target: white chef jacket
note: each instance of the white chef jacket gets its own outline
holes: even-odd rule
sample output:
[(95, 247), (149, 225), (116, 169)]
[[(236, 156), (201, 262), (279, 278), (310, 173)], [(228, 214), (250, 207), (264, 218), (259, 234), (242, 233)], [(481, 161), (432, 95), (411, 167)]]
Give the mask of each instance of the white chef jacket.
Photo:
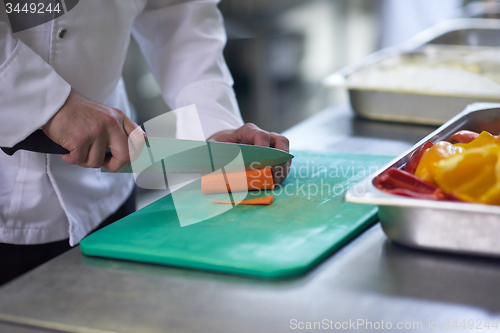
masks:
[[(173, 109), (196, 103), (205, 138), (221, 130), (236, 128), (243, 124), (232, 87), (233, 82), (222, 55), (226, 37), (216, 0), (80, 0), (74, 8), (54, 20), (20, 32), (12, 33), (3, 1), (0, 1), (0, 146), (11, 147), (45, 124), (64, 104), (72, 88), (91, 99), (120, 109), (130, 116), (127, 98), (120, 75), (132, 31), (161, 89), (165, 101)], [(36, 244), (60, 240), (68, 238), (73, 246), (120, 206), (130, 194), (133, 187), (133, 175), (101, 173), (98, 169), (88, 169), (65, 163), (60, 156), (20, 151), (11, 157), (0, 152), (0, 242), (18, 244)], [(189, 138), (189, 120), (179, 114), (177, 126), (177, 136)], [(64, 36), (59, 32), (64, 29), (68, 32)]]

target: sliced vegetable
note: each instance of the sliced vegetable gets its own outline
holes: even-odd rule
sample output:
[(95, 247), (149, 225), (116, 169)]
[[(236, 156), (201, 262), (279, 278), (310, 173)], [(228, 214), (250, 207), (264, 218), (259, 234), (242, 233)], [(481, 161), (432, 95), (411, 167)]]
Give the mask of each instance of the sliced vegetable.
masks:
[(236, 192), (250, 190), (261, 190), (274, 189), (274, 184), (271, 167), (265, 167), (267, 168), (253, 170), (249, 170), (245, 172), (216, 172), (202, 176), (201, 185), (202, 193), (206, 194), (217, 193)]
[(404, 170), (412, 174), (415, 174), (415, 171), (425, 151), (433, 146), (433, 144), (429, 141), (423, 145), (418, 148), (412, 155), (406, 164)]
[(208, 199), (210, 200), (217, 203), (228, 204), (251, 205), (270, 205), (273, 201), (273, 195), (268, 195), (268, 196), (260, 198), (251, 199), (240, 201), (241, 202), (235, 201), (227, 201)]
[(497, 202), (498, 194), (496, 189), (500, 184), (500, 145), (496, 144), (492, 144), (482, 147), (469, 149), (462, 153), (447, 158), (439, 162), (437, 166), (437, 170), (435, 179), (437, 184), (442, 188), (445, 193), (453, 194), (462, 200), (471, 202), (486, 203)]
[(435, 176), (437, 168), (437, 163), (444, 159), (448, 157), (456, 154), (465, 151), (465, 148), (455, 146), (449, 142), (442, 141), (437, 143), (433, 146), (425, 151), (422, 156), (420, 162), (416, 168), (415, 175), (419, 178), (423, 180), (431, 183), (435, 183)]
[(457, 195), (453, 193), (449, 193), (449, 195), (448, 193), (446, 199), (447, 201), (464, 202), (464, 200), (460, 199)]
[(453, 144), (460, 143), (469, 143), (475, 139), (479, 136), (479, 133), (474, 132), (466, 130), (462, 130), (452, 135), (449, 141)]
[(462, 147), (466, 149), (470, 149), (482, 147), (487, 145), (496, 143), (497, 139), (497, 138), (488, 132), (484, 131), (475, 138), (475, 139), (468, 143), (458, 143), (454, 145), (457, 146)]
[[(424, 145), (414, 152), (404, 168), (407, 172), (396, 169), (390, 169), (375, 181), (375, 185), (380, 189), (388, 193), (404, 196), (423, 199), (481, 203), (493, 205), (500, 205), (500, 139), (485, 131), (479, 134), (471, 131), (460, 131), (452, 136), (449, 142), (439, 142), (427, 149)], [(415, 175), (410, 174), (415, 169)]]
[(491, 205), (500, 205), (500, 184), (495, 184), (497, 185), (493, 187), (489, 190), (483, 195), (481, 196), (480, 201), (480, 202)]
[(394, 168), (392, 168), (376, 179), (375, 186), (378, 188), (388, 193), (402, 195), (410, 197), (426, 199), (439, 200), (445, 199), (446, 196), (440, 188), (433, 184), (425, 181), (408, 172)]

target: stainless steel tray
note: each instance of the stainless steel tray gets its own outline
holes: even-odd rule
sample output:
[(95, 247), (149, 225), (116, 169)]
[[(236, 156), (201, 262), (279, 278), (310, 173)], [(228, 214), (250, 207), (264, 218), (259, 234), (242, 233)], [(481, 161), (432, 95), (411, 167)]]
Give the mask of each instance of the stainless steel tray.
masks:
[(500, 98), (472, 97), (466, 97), (456, 94), (444, 95), (428, 94), (417, 91), (413, 92), (403, 91), (388, 91), (381, 89), (358, 89), (347, 85), (346, 77), (362, 69), (373, 65), (387, 58), (414, 51), (426, 45), (454, 45), (477, 46), (500, 46), (500, 20), (492, 19), (457, 19), (441, 23), (424, 31), (405, 43), (398, 46), (381, 50), (369, 56), (358, 63), (344, 68), (326, 78), (323, 83), (328, 87), (347, 87), (354, 112), (365, 118), (389, 121), (405, 122), (437, 125), (441, 125), (457, 114), (457, 110), (462, 110), (469, 104), (476, 102), (491, 102), (498, 103)]
[(374, 185), (374, 179), (390, 168), (403, 166), (416, 149), (428, 141), (435, 142), (448, 139), (451, 135), (460, 130), (470, 130), (477, 131), (486, 130), (498, 134), (500, 130), (500, 104), (475, 103), (469, 106), (461, 113), (419, 142), (411, 149), (397, 158), (373, 175), (348, 190), (345, 197), (347, 202), (378, 205), (380, 222), (385, 233), (392, 241), (416, 248), (476, 255), (495, 256), (500, 257), (500, 206), (465, 203), (435, 201), (410, 198), (388, 194), (377, 189)]

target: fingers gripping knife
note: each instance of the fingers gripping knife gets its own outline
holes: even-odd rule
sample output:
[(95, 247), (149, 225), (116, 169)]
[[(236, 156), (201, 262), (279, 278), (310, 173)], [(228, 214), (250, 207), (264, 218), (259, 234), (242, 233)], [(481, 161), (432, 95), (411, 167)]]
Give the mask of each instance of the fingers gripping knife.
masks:
[[(262, 168), (268, 166), (273, 166), (287, 161), (292, 159), (294, 155), (272, 148), (230, 143), (206, 142), (201, 146), (199, 141), (149, 137), (147, 139), (147, 147), (149, 154), (142, 154), (146, 156), (150, 155), (152, 151), (157, 155), (162, 157), (155, 162), (162, 162), (169, 172), (181, 174), (190, 173), (200, 173), (204, 174), (225, 166), (233, 160), (237, 154), (241, 153), (243, 157), (246, 169)], [(52, 141), (42, 130), (37, 130), (21, 142), (10, 148), (0, 147), (3, 152), (11, 156), (19, 150), (50, 154), (69, 154), (68, 150)], [(136, 160), (136, 165), (151, 165), (152, 161), (148, 157), (146, 161)], [(130, 167), (126, 167), (119, 172), (132, 173), (133, 171)], [(163, 160), (163, 156), (172, 156)], [(111, 154), (108, 149), (107, 156)], [(174, 151), (179, 153), (171, 155)]]

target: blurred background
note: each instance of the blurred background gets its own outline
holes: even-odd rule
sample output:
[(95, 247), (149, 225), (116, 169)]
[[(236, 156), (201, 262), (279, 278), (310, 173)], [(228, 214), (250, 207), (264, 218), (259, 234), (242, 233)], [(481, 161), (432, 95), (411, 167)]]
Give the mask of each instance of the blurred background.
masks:
[[(347, 93), (342, 89), (324, 88), (321, 82), (326, 76), (361, 59), (379, 49), (402, 43), (421, 31), (449, 18), (470, 17), (492, 18), (500, 17), (500, 0), (473, 1), (463, 0), (221, 0), (219, 7), (224, 17), (228, 40), (225, 50), (225, 57), (235, 82), (234, 87), (245, 122), (252, 122), (269, 131), (281, 132), (331, 105), (348, 101)], [(136, 43), (132, 39), (123, 73), (130, 101), (137, 112), (138, 122), (142, 123), (169, 110), (162, 98), (158, 87), (144, 60)], [(138, 208), (166, 194), (138, 189)], [(175, 136), (175, 122), (167, 130), (169, 136)]]
[[(472, 1), (468, 0), (221, 0), (219, 7), (224, 17), (228, 38), (225, 54), (226, 59), (235, 81), (234, 87), (245, 122), (252, 122), (269, 131), (281, 132), (330, 105), (346, 100), (345, 91), (322, 88), (321, 80), (333, 72), (362, 58), (378, 49), (398, 44), (410, 38), (419, 32), (443, 20), (460, 17), (498, 17), (500, 4), (499, 0)], [(124, 71), (124, 75), (130, 100), (137, 112), (139, 124), (169, 110), (163, 101), (158, 87), (144, 60), (136, 43), (132, 40)], [(167, 130), (173, 136), (175, 132), (175, 123)]]

